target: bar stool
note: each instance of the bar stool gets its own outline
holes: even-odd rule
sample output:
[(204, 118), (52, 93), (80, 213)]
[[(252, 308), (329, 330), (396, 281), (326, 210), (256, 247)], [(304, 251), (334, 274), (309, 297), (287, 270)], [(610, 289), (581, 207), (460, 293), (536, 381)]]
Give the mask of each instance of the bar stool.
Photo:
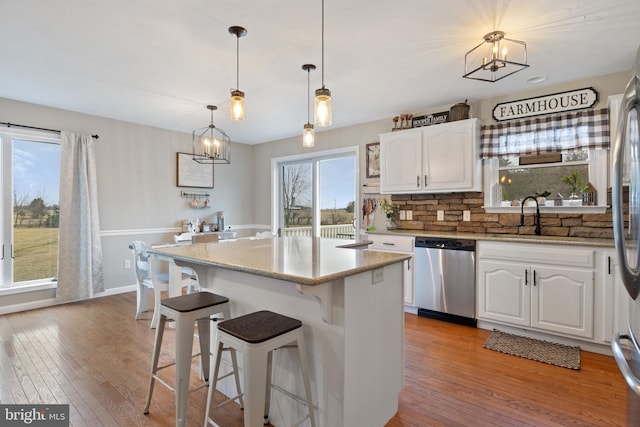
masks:
[[(271, 387), (307, 405), (308, 414), (296, 423), (296, 427), (308, 418), (312, 427), (316, 427), (312, 402), (305, 344), (301, 321), (269, 311), (259, 311), (218, 323), (218, 331), (214, 346), (216, 355), (215, 365), (211, 359), (212, 380), (208, 392), (205, 420), (205, 426), (211, 424), (216, 425), (212, 419), (213, 414), (212, 399), (217, 383), (221, 357), (221, 350), (226, 345), (242, 353), (244, 376), (244, 427), (256, 427), (269, 423)], [(298, 349), (306, 397), (306, 401), (271, 383), (272, 351), (284, 347)]]
[[(190, 370), (192, 357), (200, 356), (201, 362), (202, 375), (205, 380), (209, 378), (210, 340), (210, 322), (211, 316), (221, 313), (225, 319), (230, 319), (229, 302), (228, 298), (209, 292), (197, 292), (162, 300), (160, 306), (160, 317), (155, 336), (148, 395), (144, 413), (148, 415), (154, 386), (156, 380), (174, 392), (176, 399), (176, 426), (184, 426), (186, 421), (188, 402), (188, 394), (208, 385), (206, 384), (189, 391)], [(159, 367), (158, 363), (166, 320), (174, 320), (176, 324), (175, 333), (175, 362)], [(158, 371), (175, 365), (175, 383), (173, 387), (157, 376)], [(194, 325), (197, 321), (200, 353), (192, 356)], [(236, 384), (239, 385), (238, 371), (235, 357), (233, 357)]]

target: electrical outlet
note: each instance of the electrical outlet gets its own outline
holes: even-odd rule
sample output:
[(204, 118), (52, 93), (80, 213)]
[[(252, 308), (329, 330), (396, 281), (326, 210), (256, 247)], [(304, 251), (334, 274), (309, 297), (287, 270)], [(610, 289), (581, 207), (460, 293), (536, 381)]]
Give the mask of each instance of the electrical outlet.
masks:
[(463, 212), (463, 221), (470, 221), (470, 210), (466, 210), (464, 211)]
[(384, 281), (384, 270), (383, 268), (373, 269), (373, 278), (372, 283), (375, 284)]
[(124, 269), (130, 269), (131, 267), (131, 260), (129, 259), (125, 259), (124, 262)]
[(402, 210), (400, 210), (399, 213), (399, 220), (405, 220), (406, 218), (406, 211)]
[(444, 211), (442, 210), (438, 210), (437, 213), (437, 221), (443, 221), (444, 219)]
[(406, 212), (406, 220), (410, 220), (409, 221), (413, 220), (413, 217), (412, 212), (413, 211), (409, 210), (407, 211)]

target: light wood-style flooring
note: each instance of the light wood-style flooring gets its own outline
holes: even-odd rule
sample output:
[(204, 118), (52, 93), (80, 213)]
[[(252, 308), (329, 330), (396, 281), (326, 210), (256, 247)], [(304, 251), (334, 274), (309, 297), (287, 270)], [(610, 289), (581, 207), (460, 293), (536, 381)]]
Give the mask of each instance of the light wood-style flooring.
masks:
[[(582, 370), (574, 371), (502, 354), (481, 348), (490, 331), (460, 326), (406, 314), (405, 387), (400, 396), (399, 412), (386, 426), (627, 426), (627, 389), (612, 357), (582, 351)], [(70, 403), (71, 426), (170, 426), (175, 424), (173, 394), (161, 385), (156, 385), (149, 416), (143, 415), (154, 332), (146, 320), (134, 320), (135, 292), (88, 301), (0, 316), (0, 403)], [(188, 426), (202, 426), (204, 417), (206, 388), (191, 395), (188, 419)], [(236, 407), (228, 405), (218, 412), (217, 421), (221, 426), (242, 426), (242, 412)], [(163, 359), (172, 358), (173, 330), (169, 329), (165, 335)], [(192, 384), (197, 380), (197, 366), (194, 361)]]

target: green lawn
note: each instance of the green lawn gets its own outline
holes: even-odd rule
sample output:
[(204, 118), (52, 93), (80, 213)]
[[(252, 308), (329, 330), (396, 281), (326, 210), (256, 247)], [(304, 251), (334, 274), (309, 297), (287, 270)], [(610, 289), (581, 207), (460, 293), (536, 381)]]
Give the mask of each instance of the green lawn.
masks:
[(56, 277), (57, 275), (58, 253), (58, 228), (20, 228), (14, 228), (14, 282), (18, 282)]

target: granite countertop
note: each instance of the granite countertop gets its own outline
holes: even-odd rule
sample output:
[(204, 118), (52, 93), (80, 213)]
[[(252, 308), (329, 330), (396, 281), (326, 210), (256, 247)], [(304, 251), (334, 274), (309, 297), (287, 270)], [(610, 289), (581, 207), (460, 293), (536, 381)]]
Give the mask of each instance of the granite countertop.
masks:
[(283, 280), (303, 285), (312, 286), (382, 267), (409, 259), (410, 255), (406, 254), (359, 250), (360, 245), (353, 240), (303, 237), (283, 237), (266, 239), (241, 239), (212, 243), (175, 246), (171, 245), (151, 248), (148, 252), (181, 260)]
[(435, 231), (413, 230), (377, 230), (375, 231), (367, 231), (368, 234), (395, 235), (411, 236), (445, 238), (471, 239), (473, 240), (494, 241), (532, 243), (573, 245), (578, 246), (589, 246), (614, 248), (614, 239), (608, 239), (577, 237), (524, 235), (514, 234), (484, 233), (439, 232)]

